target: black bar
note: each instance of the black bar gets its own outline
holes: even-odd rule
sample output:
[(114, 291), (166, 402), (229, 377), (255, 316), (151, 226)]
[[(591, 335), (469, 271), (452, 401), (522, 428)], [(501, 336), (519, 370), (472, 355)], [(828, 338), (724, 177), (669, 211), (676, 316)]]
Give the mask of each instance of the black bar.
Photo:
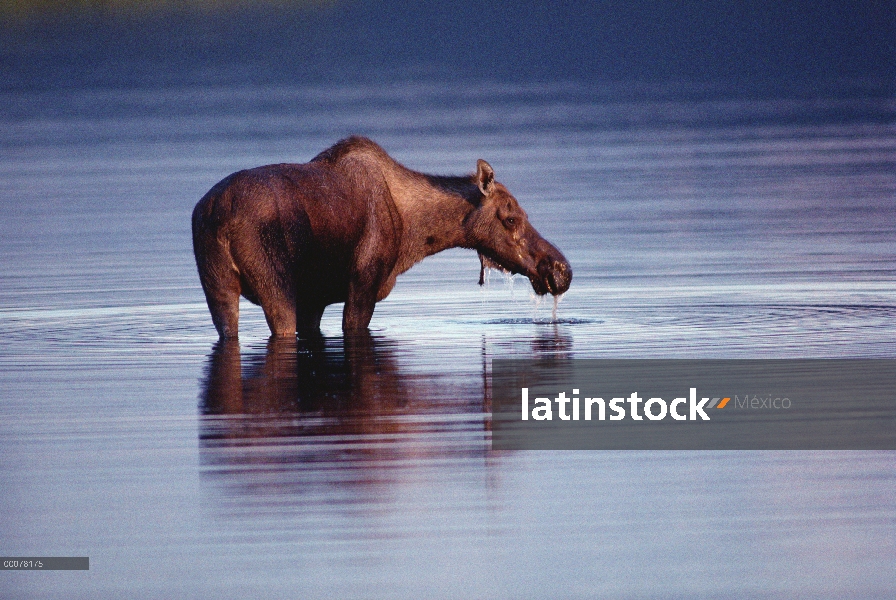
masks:
[(89, 557), (0, 557), (0, 570), (89, 570)]

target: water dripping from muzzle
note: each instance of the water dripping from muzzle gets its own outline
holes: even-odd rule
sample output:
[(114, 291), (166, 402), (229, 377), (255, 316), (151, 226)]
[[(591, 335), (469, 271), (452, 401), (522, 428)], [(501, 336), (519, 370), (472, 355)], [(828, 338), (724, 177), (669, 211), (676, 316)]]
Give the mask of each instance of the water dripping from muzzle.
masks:
[(558, 312), (558, 307), (562, 299), (566, 295), (565, 294), (554, 295), (553, 298), (552, 319), (552, 323), (558, 323), (558, 318), (557, 314)]

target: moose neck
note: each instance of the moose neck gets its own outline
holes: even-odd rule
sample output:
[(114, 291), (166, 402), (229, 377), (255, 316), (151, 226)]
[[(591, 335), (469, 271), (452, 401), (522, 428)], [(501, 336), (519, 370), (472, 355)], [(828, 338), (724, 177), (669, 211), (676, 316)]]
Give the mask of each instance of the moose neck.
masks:
[(470, 246), (465, 225), (467, 218), (475, 208), (474, 202), (478, 201), (479, 190), (470, 177), (446, 177), (426, 175), (398, 166), (386, 175), (388, 184), (403, 223), (402, 243), (399, 263), (396, 267), (396, 273), (402, 273), (424, 258), (449, 248)]

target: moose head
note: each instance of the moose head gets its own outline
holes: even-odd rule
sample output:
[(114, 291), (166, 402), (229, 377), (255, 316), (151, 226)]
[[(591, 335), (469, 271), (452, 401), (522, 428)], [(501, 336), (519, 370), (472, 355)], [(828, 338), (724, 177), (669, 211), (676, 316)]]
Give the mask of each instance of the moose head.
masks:
[(485, 161), (480, 159), (477, 164), (477, 170), (474, 180), (482, 196), (478, 206), (469, 216), (467, 225), (472, 239), (472, 246), (478, 251), (483, 269), (489, 267), (525, 276), (529, 279), (536, 295), (561, 295), (569, 289), (572, 278), (572, 270), (570, 264), (558, 249), (542, 237), (529, 221), (526, 213), (506, 187), (496, 181), (492, 167)]

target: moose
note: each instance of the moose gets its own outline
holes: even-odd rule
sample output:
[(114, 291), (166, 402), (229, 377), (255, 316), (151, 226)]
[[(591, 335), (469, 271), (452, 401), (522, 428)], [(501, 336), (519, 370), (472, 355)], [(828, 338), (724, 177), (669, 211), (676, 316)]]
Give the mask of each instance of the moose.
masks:
[(413, 171), (396, 162), (376, 143), (364, 137), (350, 137), (337, 143), (305, 164), (275, 164), (236, 172), (223, 179), (199, 200), (192, 214), (193, 247), (199, 275), (214, 325), (222, 339), (238, 337), (239, 295), (261, 306), (273, 336), (318, 336), (321, 317), (327, 305), (344, 302), (342, 328), (346, 334), (366, 331), (377, 303), (391, 292), (398, 276), (426, 257), (454, 246), (477, 250), (483, 265), (527, 276), (536, 294), (562, 294), (569, 288), (573, 271), (562, 253), (537, 233), (514, 197), (496, 179), (491, 165), (478, 159), (476, 174), (465, 176), (436, 176)]

